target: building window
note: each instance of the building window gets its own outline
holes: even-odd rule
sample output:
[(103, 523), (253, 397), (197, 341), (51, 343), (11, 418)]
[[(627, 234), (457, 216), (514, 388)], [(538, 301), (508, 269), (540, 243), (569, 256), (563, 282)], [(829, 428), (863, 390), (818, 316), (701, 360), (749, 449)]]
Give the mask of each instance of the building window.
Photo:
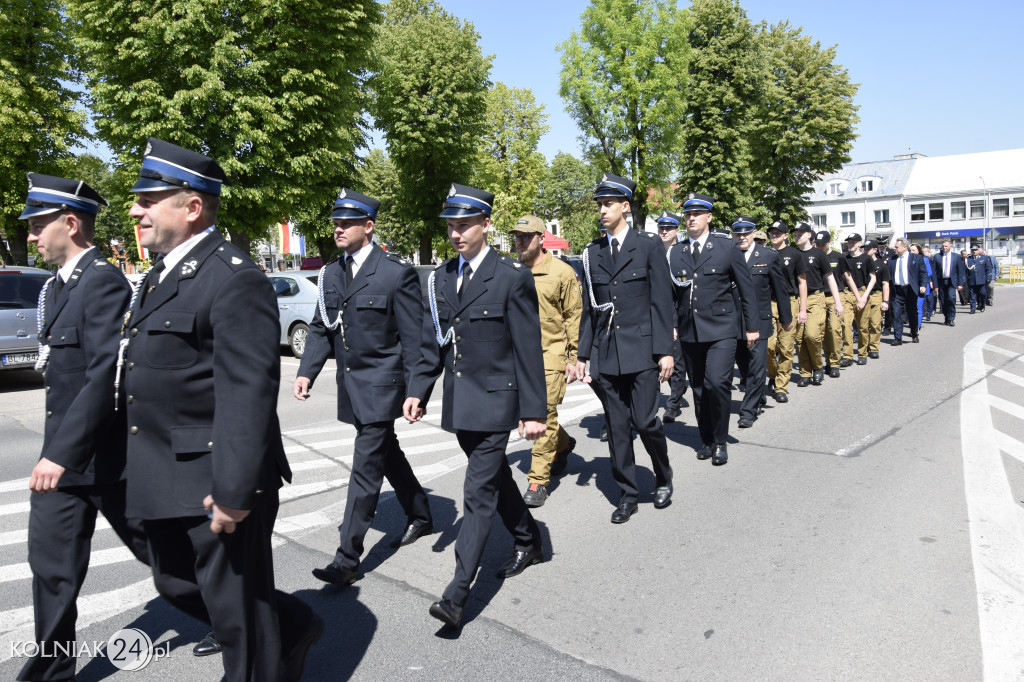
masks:
[(1024, 215), (1024, 197), (1018, 197), (1013, 199), (1013, 215), (1016, 216)]
[(944, 214), (944, 203), (930, 203), (928, 207), (928, 216), (930, 221), (943, 220)]
[(811, 216), (812, 223), (817, 227), (824, 228), (827, 226), (827, 218), (826, 214), (815, 214)]
[(842, 182), (830, 182), (829, 184), (828, 193), (831, 195), (838, 195), (842, 193)]
[(874, 220), (875, 224), (884, 223), (888, 224), (890, 222), (889, 217), (889, 209), (884, 209), (882, 210), (874, 210)]
[(914, 204), (909, 207), (911, 212), (910, 221), (913, 222), (924, 222), (925, 218), (925, 204)]
[(955, 202), (951, 202), (950, 207), (950, 220), (964, 220), (966, 217), (966, 202), (962, 201)]
[(993, 199), (992, 204), (992, 218), (998, 218), (1009, 217), (1009, 198), (1002, 198), (1000, 199)]
[(984, 200), (971, 200), (970, 205), (970, 217), (973, 219), (984, 218), (985, 214), (985, 204)]
[(873, 191), (873, 180), (867, 179), (869, 180), (860, 180), (860, 192), (869, 192)]
[(856, 211), (850, 211), (848, 212), (841, 212), (841, 223), (845, 226), (854, 225), (856, 221)]

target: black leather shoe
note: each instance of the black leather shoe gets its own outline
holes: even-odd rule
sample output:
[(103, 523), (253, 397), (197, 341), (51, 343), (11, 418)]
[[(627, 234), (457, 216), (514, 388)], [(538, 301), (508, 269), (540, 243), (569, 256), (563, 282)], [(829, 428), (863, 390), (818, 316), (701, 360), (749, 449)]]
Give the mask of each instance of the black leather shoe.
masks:
[(697, 451), (696, 456), (698, 460), (705, 460), (710, 458), (712, 453), (712, 447), (709, 445), (704, 445)]
[(862, 366), (867, 364), (867, 359), (869, 358), (863, 357), (859, 357), (857, 360), (857, 365), (858, 365)]
[(738, 421), (738, 428), (752, 428), (754, 420), (747, 417), (741, 417)]
[(717, 444), (713, 447), (712, 462), (713, 465), (718, 466), (726, 464), (728, 460), (727, 446), (724, 444)]
[(867, 356), (871, 359), (879, 359), (879, 353), (877, 352), (869, 352)]
[(316, 568), (312, 571), (313, 576), (324, 582), (340, 586), (346, 586), (352, 584), (357, 578), (357, 571), (351, 568), (343, 567), (336, 562), (332, 562), (328, 566), (322, 569)]
[(779, 392), (774, 393), (774, 398), (777, 403), (784, 403), (788, 402), (788, 395), (785, 393)]
[(413, 543), (418, 539), (433, 532), (434, 529), (431, 523), (421, 524), (409, 523), (402, 534), (394, 539), (389, 545), (393, 548), (397, 548), (409, 545)]
[(456, 628), (460, 626), (463, 607), (447, 599), (443, 599), (433, 603), (430, 607), (429, 612), (431, 616), (443, 622), (448, 625)]
[(496, 575), (499, 579), (503, 579), (513, 577), (519, 575), (527, 568), (532, 565), (543, 561), (543, 555), (542, 548), (538, 546), (527, 550), (516, 550), (513, 555), (498, 571)]
[(912, 338), (912, 342), (915, 343), (919, 343), (919, 336), (913, 336)]
[(955, 327), (955, 321), (950, 321), (949, 324), (950, 327)]
[(653, 506), (657, 509), (662, 509), (670, 505), (673, 491), (673, 487), (671, 483), (667, 484), (669, 485), (659, 487), (655, 490)]
[(302, 676), (305, 660), (309, 650), (321, 637), (325, 628), (324, 621), (314, 613), (305, 631), (298, 641), (285, 653), (282, 663), (282, 678), (288, 682), (299, 682)]
[(891, 346), (901, 346), (903, 343), (901, 339), (895, 339), (891, 344)]
[(633, 514), (637, 513), (638, 509), (637, 503), (621, 502), (611, 516), (611, 522), (614, 524), (621, 524), (627, 522)]
[(829, 370), (829, 377), (834, 378), (839, 378), (841, 375), (840, 369), (834, 367)]
[(843, 358), (840, 363), (840, 367), (845, 368), (851, 366), (853, 363), (853, 359)]
[(812, 372), (811, 383), (816, 386), (820, 386), (823, 382), (824, 374), (822, 370), (817, 370)]
[(568, 445), (565, 450), (557, 453), (556, 458), (552, 465), (550, 470), (551, 476), (557, 476), (563, 473), (567, 467), (569, 454), (574, 451), (577, 444), (576, 439), (570, 436), (569, 439)]
[(530, 483), (523, 496), (523, 500), (527, 507), (535, 508), (543, 506), (548, 496), (548, 491), (546, 487), (538, 483)]
[(681, 414), (681, 410), (678, 408), (665, 408), (662, 419), (666, 423), (671, 423), (675, 421)]
[(801, 377), (796, 385), (801, 388), (806, 387), (810, 385), (810, 377)]
[(608, 442), (608, 431), (606, 423), (602, 427), (599, 438), (600, 442)]
[(201, 657), (221, 653), (222, 647), (216, 639), (211, 629), (193, 648), (192, 652), (194, 656)]

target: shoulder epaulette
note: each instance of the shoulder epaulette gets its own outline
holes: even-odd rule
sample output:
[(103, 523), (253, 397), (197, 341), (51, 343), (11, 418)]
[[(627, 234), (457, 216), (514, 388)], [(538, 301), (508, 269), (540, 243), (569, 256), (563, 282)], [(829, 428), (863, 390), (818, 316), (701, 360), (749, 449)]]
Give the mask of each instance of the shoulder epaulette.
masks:
[(639, 235), (649, 239), (653, 239), (657, 237), (660, 241), (660, 237), (658, 237), (654, 234), (646, 231), (636, 231)]
[(383, 253), (387, 259), (398, 264), (405, 266), (412, 266), (412, 263), (401, 257), (395, 254), (388, 252)]
[(504, 256), (499, 256), (499, 262), (503, 263), (507, 266), (516, 269), (520, 269), (524, 267), (518, 260), (514, 259)]

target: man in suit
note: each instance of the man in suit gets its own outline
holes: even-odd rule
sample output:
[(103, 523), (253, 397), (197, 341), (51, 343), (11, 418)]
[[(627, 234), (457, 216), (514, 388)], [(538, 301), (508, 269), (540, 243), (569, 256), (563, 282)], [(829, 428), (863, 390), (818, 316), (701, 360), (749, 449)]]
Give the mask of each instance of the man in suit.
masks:
[(115, 406), (114, 382), (119, 327), (132, 290), (122, 273), (104, 258), (93, 242), (96, 214), (107, 202), (84, 182), (30, 172), (26, 206), (19, 218), (28, 222), (28, 242), (36, 245), (41, 260), (59, 268), (40, 293), (38, 313), (41, 351), (37, 369), (44, 373), (46, 415), (42, 453), (29, 478), (31, 494), (28, 536), (28, 558), (31, 569), (36, 641), (47, 654), (31, 656), (18, 674), (18, 680), (50, 680), (74, 678), (77, 661), (67, 654), (76, 638), (76, 602), (87, 572), (98, 510), (140, 561), (149, 563), (140, 523), (125, 518), (123, 404), (120, 412)]
[[(788, 301), (788, 292), (785, 278), (777, 252), (773, 249), (753, 243), (753, 235), (756, 225), (754, 218), (742, 216), (732, 223), (732, 235), (742, 253), (751, 277), (756, 298), (758, 328), (759, 336), (753, 346), (748, 345), (745, 333), (740, 335), (736, 343), (736, 361), (740, 374), (740, 381), (745, 385), (745, 393), (739, 412), (738, 428), (751, 428), (762, 410), (766, 388), (768, 340), (774, 332), (772, 301)], [(778, 308), (783, 330), (792, 330), (792, 316), (789, 304)], [(741, 302), (734, 296), (736, 308), (741, 308)]]
[(423, 312), (419, 282), (412, 265), (374, 245), (372, 238), (380, 201), (346, 188), (341, 191), (332, 211), (335, 241), (344, 257), (323, 267), (318, 280), (319, 302), (292, 390), (296, 399), (305, 401), (326, 360), (333, 356), (337, 359), (338, 420), (356, 425), (352, 470), (336, 558), (327, 567), (312, 570), (315, 578), (344, 587), (356, 580), (365, 535), (373, 520), (384, 478), (390, 482), (407, 518), (404, 532), (391, 542), (393, 548), (405, 546), (434, 530), (427, 496), (399, 445), (393, 421), (401, 416), (408, 386), (419, 359)]
[(971, 254), (966, 260), (965, 265), (967, 272), (967, 281), (969, 288), (970, 314), (974, 314), (976, 310), (980, 312), (984, 312), (987, 300), (987, 288), (989, 280), (990, 262), (986, 256), (981, 255), (978, 245), (972, 245)]
[(586, 375), (586, 362), (590, 360), (590, 381), (605, 410), (612, 473), (622, 492), (610, 522), (625, 523), (638, 511), (638, 489), (632, 431), (634, 427), (651, 459), (655, 477), (654, 507), (660, 509), (669, 506), (672, 493), (672, 477), (663, 425), (657, 415), (659, 382), (667, 381), (673, 374), (672, 341), (671, 287), (663, 243), (651, 234), (631, 230), (627, 221), (636, 184), (627, 178), (605, 173), (593, 195), (608, 234), (591, 242), (584, 250), (583, 310), (580, 329), (577, 376)]
[(952, 250), (952, 242), (948, 239), (943, 241), (941, 253), (935, 255), (933, 262), (939, 289), (940, 302), (945, 325), (953, 327), (955, 324), (957, 292), (962, 291), (967, 279), (966, 268), (961, 256)]
[(543, 558), (540, 530), (517, 489), (505, 452), (511, 430), (517, 428), (526, 440), (536, 440), (546, 432), (547, 407), (544, 368), (534, 275), (518, 261), (502, 256), (487, 245), (494, 194), (475, 188), (453, 183), (441, 215), (447, 222), (450, 243), (459, 255), (436, 267), (428, 283), (429, 313), (424, 319), (421, 364), (410, 385), (403, 412), (410, 423), (421, 419), (437, 376), (445, 370), (441, 427), (455, 435), (468, 460), (464, 489), (464, 516), (455, 547), (456, 571), (440, 600), (430, 606), (430, 615), (451, 626), (458, 627), (496, 512), (514, 539), (514, 555), (498, 570), (498, 578), (514, 577)]
[(895, 252), (888, 263), (893, 288), (890, 295), (890, 301), (893, 312), (894, 346), (902, 345), (904, 313), (908, 319), (913, 343), (919, 343), (918, 298), (926, 294), (928, 283), (928, 277), (923, 258), (918, 254), (910, 253), (906, 239), (898, 238), (895, 243)]
[(226, 679), (299, 679), (307, 651), (323, 632), (323, 621), (298, 599), (275, 590), (271, 538), (283, 478), (290, 479), (276, 411), (280, 375), (279, 318), (272, 285), (245, 252), (225, 241), (214, 227), (225, 173), (212, 158), (151, 137), (133, 191), (137, 197), (129, 213), (138, 222), (141, 245), (162, 256), (143, 282), (122, 326), (127, 347), (124, 358), (128, 429), (127, 514), (143, 520), (157, 589), (172, 605), (210, 625), (222, 646)]
[[(673, 422), (680, 416), (685, 402), (684, 396), (687, 386), (685, 365), (682, 355), (681, 345), (678, 339), (678, 334), (673, 325), (673, 358), (674, 366), (672, 375), (669, 382), (670, 392), (662, 418), (665, 423)], [(679, 241), (680, 216), (664, 211), (657, 219), (658, 233), (667, 252)]]
[[(741, 330), (748, 348), (753, 348), (760, 337), (760, 317), (755, 289), (743, 251), (730, 239), (710, 233), (713, 201), (709, 196), (691, 193), (683, 203), (688, 238), (670, 250), (669, 264), (676, 289), (677, 325), (694, 394), (694, 404), (702, 446), (697, 453), (698, 460), (712, 459), (712, 465), (722, 465), (728, 462), (727, 446), (732, 372), (736, 350), (737, 332)], [(731, 291), (735, 285), (736, 298)]]

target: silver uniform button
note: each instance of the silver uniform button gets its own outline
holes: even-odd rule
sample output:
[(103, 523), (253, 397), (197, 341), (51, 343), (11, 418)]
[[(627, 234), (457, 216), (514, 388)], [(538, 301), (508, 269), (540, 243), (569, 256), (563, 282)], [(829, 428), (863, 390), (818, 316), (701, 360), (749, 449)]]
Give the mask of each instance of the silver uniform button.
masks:
[(207, 443), (207, 447), (211, 449), (213, 448), (213, 442), (211, 441)]
[(140, 429), (136, 426), (131, 426), (130, 430), (130, 434), (133, 435), (137, 435)]

